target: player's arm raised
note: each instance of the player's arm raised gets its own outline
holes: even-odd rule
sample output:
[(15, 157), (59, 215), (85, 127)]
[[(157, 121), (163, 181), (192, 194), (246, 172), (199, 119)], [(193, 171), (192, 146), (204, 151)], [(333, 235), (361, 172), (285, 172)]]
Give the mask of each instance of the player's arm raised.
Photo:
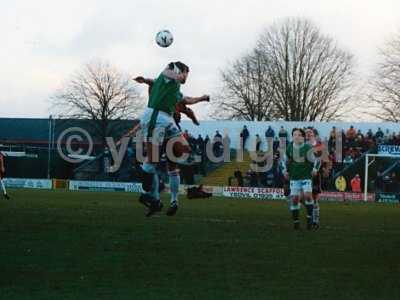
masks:
[(137, 76), (137, 77), (132, 80), (134, 80), (139, 83), (142, 84), (146, 84), (150, 86), (154, 83), (154, 79), (146, 78), (142, 76)]
[(204, 95), (200, 97), (192, 97), (184, 96), (181, 102), (184, 104), (188, 105), (192, 105), (201, 102), (209, 102), (210, 100), (210, 96), (208, 95)]

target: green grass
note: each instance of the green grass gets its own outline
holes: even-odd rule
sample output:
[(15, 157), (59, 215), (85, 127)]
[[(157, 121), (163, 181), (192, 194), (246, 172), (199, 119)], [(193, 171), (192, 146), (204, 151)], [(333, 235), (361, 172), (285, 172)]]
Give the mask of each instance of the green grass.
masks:
[(213, 198), (209, 200), (183, 200), (177, 216), (172, 218), (160, 214), (151, 218), (144, 218), (144, 208), (138, 204), (136, 194), (16, 190), (9, 192), (13, 197), (12, 202), (0, 197), (0, 299), (238, 299), (400, 299), (400, 210), (397, 204), (354, 204), (322, 203), (321, 208), (322, 228), (316, 232), (293, 232), (286, 204), (281, 202)]

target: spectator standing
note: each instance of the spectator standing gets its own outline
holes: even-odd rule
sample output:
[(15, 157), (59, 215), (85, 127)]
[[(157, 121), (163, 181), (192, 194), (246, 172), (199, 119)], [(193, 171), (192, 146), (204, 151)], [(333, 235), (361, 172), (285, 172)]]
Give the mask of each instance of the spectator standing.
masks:
[(349, 129), (348, 129), (346, 133), (346, 137), (349, 141), (353, 141), (355, 138), (357, 134), (356, 130), (355, 130), (353, 125), (351, 125)]
[(275, 137), (275, 133), (272, 127), (270, 126), (268, 126), (266, 133), (265, 131), (265, 136), (268, 140), (268, 138), (273, 138)]
[(361, 193), (361, 180), (359, 174), (356, 174), (354, 178), (351, 181), (351, 186), (352, 192), (357, 193)]
[(357, 138), (360, 140), (363, 140), (364, 139), (364, 135), (362, 134), (361, 130), (358, 130), (357, 134)]
[(237, 166), (235, 173), (234, 171), (234, 176), (236, 179), (239, 187), (243, 187), (244, 185), (243, 177), (242, 173), (238, 167)]
[(345, 165), (349, 165), (353, 163), (353, 158), (352, 158), (350, 153), (348, 154), (347, 154), (343, 161), (343, 162)]
[(202, 134), (199, 134), (197, 139), (196, 141), (198, 148), (202, 153), (204, 149), (204, 140), (201, 135)]
[(336, 143), (336, 128), (337, 127), (333, 126), (331, 131), (330, 132), (328, 143), (328, 148), (329, 152), (334, 151), (335, 151)]
[(380, 143), (381, 142), (384, 136), (384, 134), (380, 127), (379, 126), (377, 133), (376, 131), (375, 138), (378, 143)]
[(260, 136), (257, 134), (256, 135), (256, 150), (257, 152), (260, 151), (262, 141), (261, 140)]
[(215, 135), (213, 139), (213, 152), (215, 156), (219, 157), (222, 153), (223, 144), (222, 143), (222, 136), (219, 132), (218, 130), (217, 130)]
[(373, 133), (371, 129), (369, 129), (366, 135), (367, 137), (372, 139), (374, 137)]
[(280, 139), (281, 138), (286, 138), (287, 141), (288, 137), (288, 133), (284, 128), (282, 125), (278, 134)]
[(245, 124), (240, 135), (242, 143), (241, 148), (244, 149), (245, 149), (246, 145), (246, 141), (247, 141), (250, 135), (249, 131), (248, 130), (246, 125)]

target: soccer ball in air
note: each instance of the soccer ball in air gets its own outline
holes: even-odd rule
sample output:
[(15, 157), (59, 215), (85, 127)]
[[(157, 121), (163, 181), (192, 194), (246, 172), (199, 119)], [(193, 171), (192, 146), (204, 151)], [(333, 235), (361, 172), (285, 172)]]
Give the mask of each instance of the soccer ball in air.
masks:
[(170, 31), (168, 30), (161, 30), (163, 31), (159, 31), (156, 36), (156, 42), (159, 46), (164, 48), (168, 47), (172, 44), (173, 40), (173, 37)]

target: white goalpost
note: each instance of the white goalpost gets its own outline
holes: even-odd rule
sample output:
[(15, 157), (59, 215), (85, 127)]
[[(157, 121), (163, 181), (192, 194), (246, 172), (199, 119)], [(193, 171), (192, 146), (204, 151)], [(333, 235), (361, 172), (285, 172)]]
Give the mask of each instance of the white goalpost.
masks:
[[(364, 201), (367, 201), (368, 199), (368, 174), (369, 166), (373, 164), (375, 162), (376, 158), (382, 157), (385, 158), (395, 158), (400, 159), (400, 155), (388, 154), (366, 154), (365, 159), (365, 168), (364, 187)], [(370, 161), (370, 157), (374, 158)]]

